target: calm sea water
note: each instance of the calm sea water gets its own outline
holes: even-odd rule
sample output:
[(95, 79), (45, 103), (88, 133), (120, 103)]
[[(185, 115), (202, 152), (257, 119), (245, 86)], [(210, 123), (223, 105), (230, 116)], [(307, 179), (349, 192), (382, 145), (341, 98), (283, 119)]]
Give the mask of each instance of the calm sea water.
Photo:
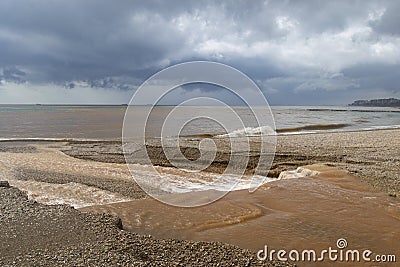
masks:
[[(122, 134), (122, 127), (126, 106), (49, 106), (27, 105), (0, 105), (0, 139), (17, 138), (75, 138), (108, 139), (120, 138)], [(394, 108), (348, 107), (320, 106), (273, 106), (272, 110), (277, 131), (281, 134), (291, 134), (333, 131), (347, 131), (392, 128), (400, 128), (400, 109)], [(205, 119), (198, 119), (187, 124), (181, 133), (186, 135), (207, 134), (215, 135), (227, 133), (222, 126), (215, 122)], [(240, 125), (231, 125), (230, 129), (238, 129), (228, 134), (233, 136), (263, 132), (263, 128), (255, 122), (250, 110), (244, 107), (234, 107), (235, 111), (244, 123), (246, 130)], [(156, 135), (157, 130), (173, 107), (159, 106), (153, 110), (148, 129), (148, 133)], [(175, 113), (174, 121), (178, 123), (180, 119), (186, 119), (189, 114), (200, 114), (205, 110), (211, 111), (215, 114), (222, 114), (227, 110), (223, 107), (184, 107), (181, 111)], [(130, 121), (132, 128), (136, 127), (135, 123), (143, 120), (145, 107), (131, 107), (138, 120)]]

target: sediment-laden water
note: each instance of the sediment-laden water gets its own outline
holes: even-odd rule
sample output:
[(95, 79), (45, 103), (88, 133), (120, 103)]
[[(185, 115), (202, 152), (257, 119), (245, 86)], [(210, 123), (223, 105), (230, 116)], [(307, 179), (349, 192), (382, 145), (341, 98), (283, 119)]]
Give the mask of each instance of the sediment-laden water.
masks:
[[(21, 138), (75, 138), (108, 139), (121, 138), (123, 121), (126, 107), (120, 106), (37, 106), (22, 105), (10, 106), (0, 105), (0, 139)], [(271, 108), (275, 121), (277, 133), (287, 134), (310, 133), (332, 131), (347, 131), (394, 128), (400, 128), (400, 108), (346, 107), (329, 107), (325, 106), (319, 107), (311, 106), (287, 107), (277, 106)], [(233, 107), (244, 123), (245, 128), (239, 123), (236, 127), (232, 124), (233, 131), (227, 134), (222, 127), (215, 123), (211, 123), (210, 120), (199, 119), (187, 124), (181, 132), (182, 135), (213, 135), (229, 134), (233, 137), (238, 136), (260, 134), (269, 132), (271, 125), (258, 125), (252, 116), (252, 110), (246, 107)], [(207, 109), (222, 116), (229, 113), (228, 108), (222, 107), (180, 107), (178, 111), (174, 112), (174, 121), (178, 123), (180, 118), (184, 118), (188, 111), (194, 114), (201, 114), (202, 110)], [(154, 108), (147, 132), (149, 136), (156, 134), (152, 128), (152, 124), (159, 125), (174, 107), (159, 106)], [(140, 120), (144, 115), (146, 108), (138, 106), (139, 107), (131, 107), (138, 118), (136, 126), (134, 120), (129, 121), (134, 124), (128, 126), (134, 129), (137, 128)], [(262, 109), (255, 106), (253, 109)]]

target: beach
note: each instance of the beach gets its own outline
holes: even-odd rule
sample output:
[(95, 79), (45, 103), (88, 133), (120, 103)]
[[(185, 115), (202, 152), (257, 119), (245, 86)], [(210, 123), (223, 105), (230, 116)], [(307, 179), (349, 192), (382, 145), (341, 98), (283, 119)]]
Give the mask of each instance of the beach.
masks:
[[(274, 161), (268, 175), (272, 177), (278, 177), (281, 171), (295, 169), (300, 166), (317, 163), (331, 163), (358, 176), (364, 181), (374, 187), (389, 194), (398, 195), (400, 191), (400, 180), (399, 176), (400, 164), (400, 156), (398, 152), (400, 145), (399, 130), (371, 130), (369, 131), (340, 132), (313, 134), (285, 135), (279, 135)], [(77, 158), (105, 162), (125, 163), (120, 142), (104, 142), (76, 141), (69, 143), (70, 147), (64, 153)], [(167, 160), (159, 155), (161, 148), (153, 145), (147, 152), (157, 166), (171, 166)], [(221, 172), (227, 164), (228, 156), (221, 153), (218, 163), (211, 169), (215, 172)], [(186, 146), (192, 147), (198, 144), (196, 140)], [(141, 158), (138, 154), (137, 161), (141, 163)], [(222, 151), (227, 155), (229, 151)], [(184, 155), (190, 157), (189, 152)], [(254, 161), (258, 158), (256, 154)]]
[(395, 267), (400, 265), (400, 109), (400, 19), (400, 2), (395, 0), (375, 1), (179, 1), (19, 1), (5, 0), (0, 4), (0, 267), (43, 266), (205, 266)]
[[(211, 266), (219, 264), (225, 266), (253, 266), (264, 265), (285, 266), (290, 263), (257, 261), (255, 254), (258, 246), (244, 245), (248, 248), (231, 245), (227, 243), (244, 244), (246, 237), (236, 240), (223, 239), (224, 243), (202, 241), (214, 241), (212, 236), (218, 235), (218, 231), (228, 231), (233, 223), (225, 221), (228, 216), (243, 218), (243, 213), (250, 214), (244, 217), (243, 224), (254, 222), (261, 216), (250, 200), (246, 203), (237, 201), (248, 197), (238, 197), (247, 190), (236, 191), (209, 207), (210, 214), (224, 211), (214, 218), (212, 226), (207, 223), (200, 236), (191, 236), (195, 241), (185, 240), (184, 231), (190, 228), (183, 227), (181, 231), (166, 231), (159, 227), (159, 236), (152, 237), (148, 235), (151, 230), (126, 222), (119, 212), (121, 207), (129, 213), (128, 205), (135, 206), (129, 202), (142, 201), (142, 208), (149, 204), (148, 212), (157, 207), (133, 180), (125, 164), (120, 141), (61, 140), (55, 141), (19, 141), (0, 142), (1, 164), (1, 180), (8, 180), (11, 185), (27, 192), (29, 199), (17, 189), (1, 188), (2, 234), (1, 265), (45, 264), (50, 265), (66, 264), (71, 266), (108, 264), (138, 266), (142, 265), (167, 266), (194, 264), (198, 266)], [(374, 205), (384, 205), (382, 218), (387, 218), (388, 228), (392, 233), (376, 249), (381, 249), (396, 238), (399, 221), (399, 203), (398, 199), (400, 180), (399, 130), (378, 130), (372, 131), (287, 135), (278, 135), (277, 152), (269, 176), (276, 177), (283, 171), (294, 170), (298, 167), (313, 164), (321, 164), (342, 170), (353, 177), (348, 183), (326, 179), (330, 184), (341, 185), (328, 190), (345, 189), (336, 194), (347, 194), (346, 198), (354, 196), (367, 199), (373, 198), (384, 201), (377, 203), (364, 202), (358, 209), (374, 211)], [(277, 181), (277, 186), (268, 183), (257, 191), (252, 199), (261, 198), (268, 203), (274, 203), (274, 199), (264, 200), (270, 189), (285, 188), (289, 190), (281, 196), (277, 190), (274, 195), (283, 197), (297, 194), (299, 199), (306, 192), (312, 192), (316, 188), (303, 186), (324, 180), (307, 178), (298, 178), (293, 184), (288, 180)], [(296, 233), (286, 233), (278, 231), (270, 241), (273, 245), (285, 247), (284, 240), (296, 239)], [(149, 154), (159, 166), (169, 166), (160, 155), (157, 146), (152, 144)], [(216, 165), (208, 171), (217, 173), (224, 168), (225, 151), (221, 151)], [(276, 229), (302, 229), (307, 232), (306, 220), (297, 224), (287, 221), (285, 227)], [(334, 242), (336, 225), (327, 223), (323, 232), (328, 233), (329, 241)], [(376, 224), (366, 225), (369, 230), (374, 229), (379, 233), (378, 225), (383, 223), (376, 220)], [(103, 214), (104, 211), (118, 215), (123, 219)], [(317, 236), (309, 234), (302, 238), (313, 240)], [(361, 239), (353, 238), (361, 243), (368, 240), (369, 235)], [(185, 145), (191, 148), (197, 141), (189, 141)], [(356, 228), (353, 233), (346, 232), (349, 238), (356, 236)], [(361, 212), (356, 209), (347, 211), (355, 215)], [(276, 211), (280, 205), (284, 206), (285, 201), (279, 201)], [(242, 227), (240, 223), (235, 222), (234, 227)], [(335, 172), (330, 172), (329, 177), (335, 177)], [(217, 231), (209, 236), (207, 231)], [(307, 201), (312, 202), (312, 193)], [(47, 206), (34, 201), (53, 205)], [(206, 205), (202, 212), (209, 210)], [(77, 207), (72, 208), (64, 204)]]

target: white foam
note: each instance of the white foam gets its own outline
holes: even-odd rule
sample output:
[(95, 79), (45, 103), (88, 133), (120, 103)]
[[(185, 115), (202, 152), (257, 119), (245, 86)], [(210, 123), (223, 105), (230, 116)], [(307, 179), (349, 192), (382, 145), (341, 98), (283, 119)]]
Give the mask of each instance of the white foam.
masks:
[(286, 171), (281, 172), (278, 178), (278, 180), (287, 179), (300, 178), (304, 177), (317, 175), (321, 173), (320, 172), (312, 170), (302, 167), (298, 167), (296, 170)]
[(282, 132), (278, 134), (281, 135), (293, 135), (308, 134), (314, 134), (319, 132), (315, 131), (298, 131), (296, 132)]
[(183, 193), (197, 191), (215, 190), (218, 191), (232, 191), (236, 190), (249, 189), (253, 186), (275, 181), (276, 179), (258, 175), (248, 176), (233, 175), (209, 173), (210, 172), (199, 172), (187, 171), (180, 169), (165, 167), (154, 167), (147, 165), (131, 164), (130, 167), (133, 177), (135, 178), (139, 185), (143, 185), (148, 186), (172, 193)]
[(124, 197), (119, 194), (78, 183), (57, 184), (41, 182), (29, 180), (27, 181), (10, 179), (9, 181), (10, 185), (26, 192), (29, 199), (48, 205), (63, 204), (78, 208), (89, 206), (109, 204), (119, 202), (124, 202), (132, 199)]
[(400, 125), (387, 125), (385, 126), (372, 126), (361, 129), (364, 130), (378, 130), (383, 129), (381, 130), (388, 129), (399, 129), (400, 127)]
[(243, 137), (243, 136), (247, 137), (265, 135), (274, 135), (277, 133), (269, 126), (262, 126), (258, 127), (247, 127), (242, 129), (238, 129), (226, 134), (218, 135), (215, 137)]

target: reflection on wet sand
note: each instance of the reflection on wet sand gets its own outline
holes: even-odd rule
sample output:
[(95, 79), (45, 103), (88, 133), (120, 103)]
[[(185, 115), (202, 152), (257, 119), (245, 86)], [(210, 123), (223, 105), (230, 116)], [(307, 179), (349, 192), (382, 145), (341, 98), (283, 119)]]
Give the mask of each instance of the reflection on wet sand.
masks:
[[(166, 205), (152, 199), (145, 199), (99, 206), (86, 207), (81, 210), (114, 213), (120, 217), (126, 230), (152, 235), (159, 238), (174, 238), (225, 242), (254, 250), (262, 249), (266, 245), (273, 249), (311, 249), (320, 250), (336, 246), (336, 239), (346, 238), (351, 249), (369, 249), (377, 253), (390, 253), (399, 255), (400, 251), (400, 203), (396, 199), (375, 191), (363, 184), (356, 178), (341, 170), (323, 165), (312, 165), (305, 168), (320, 172), (318, 175), (296, 179), (286, 179), (266, 184), (254, 193), (243, 190), (232, 192), (222, 199), (209, 205), (196, 208), (179, 208)], [(212, 191), (169, 195), (171, 197), (191, 200), (195, 198), (207, 198)]]

